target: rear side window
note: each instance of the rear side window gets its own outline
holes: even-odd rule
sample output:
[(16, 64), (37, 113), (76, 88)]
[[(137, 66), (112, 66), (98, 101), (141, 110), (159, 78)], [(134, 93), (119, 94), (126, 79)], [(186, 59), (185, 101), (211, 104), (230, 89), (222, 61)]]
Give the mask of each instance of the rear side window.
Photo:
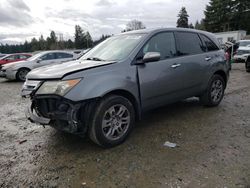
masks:
[(49, 53), (41, 57), (42, 60), (48, 60), (55, 59), (55, 53)]
[(199, 54), (205, 52), (204, 48), (200, 39), (198, 35), (199, 34), (194, 33), (182, 32), (176, 32), (176, 38), (178, 46), (178, 50), (177, 52), (179, 56), (190, 55)]
[(173, 57), (176, 55), (176, 51), (175, 40), (173, 32), (166, 32), (164, 33), (160, 33), (152, 37), (146, 44), (143, 49), (143, 55), (144, 55), (148, 52), (159, 52), (161, 55), (161, 59), (164, 59)]
[(20, 59), (26, 59), (30, 56), (27, 55), (20, 55)]
[(64, 53), (56, 53), (57, 59), (69, 58), (73, 58), (73, 55), (72, 54)]
[(219, 50), (218, 46), (214, 44), (214, 42), (207, 37), (203, 35), (201, 35), (201, 37), (204, 43), (206, 48), (207, 48), (207, 51), (215, 51)]

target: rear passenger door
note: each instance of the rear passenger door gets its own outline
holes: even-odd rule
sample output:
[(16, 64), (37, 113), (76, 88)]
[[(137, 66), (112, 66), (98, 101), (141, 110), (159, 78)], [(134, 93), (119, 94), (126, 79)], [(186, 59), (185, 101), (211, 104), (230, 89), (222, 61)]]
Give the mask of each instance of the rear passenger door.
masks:
[(206, 53), (205, 55), (206, 50), (198, 34), (196, 34), (198, 33), (177, 31), (175, 33), (177, 44), (177, 51), (178, 59), (180, 66), (183, 70), (181, 77), (182, 77), (182, 90), (184, 95), (185, 93), (185, 97), (190, 97), (194, 95), (200, 94), (202, 86), (203, 82), (204, 84), (205, 75), (209, 65), (206, 60)]
[(36, 63), (37, 68), (38, 67), (52, 64), (56, 63), (56, 53), (52, 52), (48, 52), (50, 53), (47, 53), (39, 58), (42, 60), (38, 63)]

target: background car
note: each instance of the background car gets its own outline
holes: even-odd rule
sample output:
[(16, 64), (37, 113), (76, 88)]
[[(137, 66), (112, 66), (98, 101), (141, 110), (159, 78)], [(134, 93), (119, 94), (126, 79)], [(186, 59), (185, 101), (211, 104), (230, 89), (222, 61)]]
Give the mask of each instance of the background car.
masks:
[(238, 49), (234, 57), (235, 62), (240, 62), (244, 63), (249, 55), (250, 55), (250, 40), (240, 40), (238, 43), (239, 48)]
[(18, 54), (14, 54), (6, 55), (0, 58), (0, 65), (1, 65), (14, 62), (25, 60), (31, 57), (33, 55), (24, 53), (20, 53)]
[(246, 72), (250, 72), (250, 55), (249, 55), (246, 60), (245, 63)]
[(37, 54), (33, 56), (25, 61), (21, 61), (4, 65), (2, 67), (0, 71), (0, 77), (4, 77), (10, 80), (16, 80), (25, 81), (27, 73), (33, 69), (40, 67), (59, 63), (64, 62), (75, 59), (76, 54), (72, 53), (73, 52), (59, 51), (45, 51)]

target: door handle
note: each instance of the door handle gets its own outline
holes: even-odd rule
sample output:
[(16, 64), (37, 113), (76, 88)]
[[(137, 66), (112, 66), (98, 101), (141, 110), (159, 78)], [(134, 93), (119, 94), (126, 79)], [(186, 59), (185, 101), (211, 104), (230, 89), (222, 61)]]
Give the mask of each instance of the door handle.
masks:
[(182, 65), (180, 64), (175, 64), (171, 65), (171, 68), (175, 68), (173, 69), (180, 67)]
[(209, 61), (213, 58), (209, 57), (206, 57), (205, 60), (207, 61)]

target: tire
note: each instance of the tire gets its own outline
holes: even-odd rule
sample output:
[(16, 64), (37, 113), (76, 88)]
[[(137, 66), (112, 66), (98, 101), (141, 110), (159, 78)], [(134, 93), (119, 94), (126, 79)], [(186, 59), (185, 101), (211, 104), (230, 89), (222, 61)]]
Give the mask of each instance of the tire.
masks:
[(221, 75), (216, 74), (214, 75), (213, 75), (208, 84), (208, 86), (206, 90), (200, 98), (201, 103), (205, 106), (213, 107), (214, 106), (218, 106), (223, 98), (224, 94), (225, 87), (226, 85), (225, 81)]
[(16, 75), (16, 79), (19, 81), (25, 81), (26, 80), (26, 76), (30, 70), (26, 68), (23, 68), (19, 69)]
[(125, 141), (132, 129), (134, 125), (135, 121), (135, 111), (133, 106), (131, 102), (127, 99), (121, 96), (115, 95), (110, 95), (110, 96), (103, 98), (97, 105), (94, 111), (93, 110), (93, 115), (89, 122), (89, 127), (88, 134), (90, 139), (95, 143), (105, 148), (113, 147), (120, 144)]

